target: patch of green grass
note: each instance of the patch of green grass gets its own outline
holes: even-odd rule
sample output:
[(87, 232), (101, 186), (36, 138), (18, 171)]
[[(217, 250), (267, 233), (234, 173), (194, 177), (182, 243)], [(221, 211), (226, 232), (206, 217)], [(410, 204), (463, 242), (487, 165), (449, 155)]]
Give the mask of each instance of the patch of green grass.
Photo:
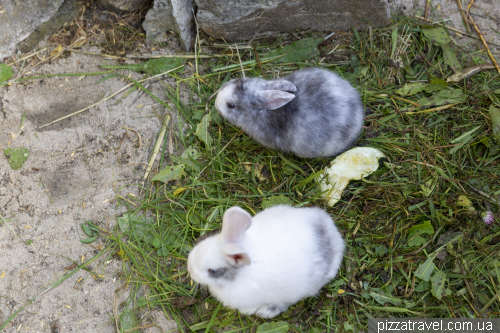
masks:
[[(203, 102), (182, 103), (178, 89), (165, 88), (173, 112), (179, 115), (172, 128), (178, 148), (191, 150), (182, 156), (168, 156), (168, 140), (165, 136), (157, 173), (168, 166), (184, 165), (182, 177), (168, 183), (156, 182), (139, 185), (144, 196), (140, 199), (120, 194), (118, 204), (127, 206), (129, 212), (118, 219), (119, 228), (109, 237), (115, 243), (115, 251), (124, 261), (124, 278), (133, 289), (129, 301), (136, 309), (158, 307), (177, 322), (181, 332), (255, 332), (266, 320), (224, 308), (204, 290), (194, 288), (186, 269), (186, 258), (196, 238), (220, 227), (223, 211), (236, 204), (255, 214), (274, 201), (286, 200), (297, 206), (320, 206), (331, 214), (345, 238), (347, 248), (340, 272), (317, 296), (303, 300), (273, 320), (287, 323), (291, 332), (325, 332), (366, 330), (368, 317), (497, 317), (500, 313), (500, 229), (496, 221), (490, 226), (481, 221), (480, 212), (491, 211), (499, 220), (500, 171), (499, 167), (500, 143), (493, 133), (488, 109), (493, 105), (499, 106), (500, 77), (493, 71), (483, 71), (457, 84), (448, 84), (445, 79), (455, 73), (443, 55), (443, 47), (429, 42), (421, 32), (422, 26), (403, 18), (389, 27), (336, 35), (320, 45), (320, 55), (310, 60), (288, 63), (254, 61), (256, 51), (263, 60), (267, 54), (304, 36), (291, 35), (276, 39), (255, 41), (252, 48), (239, 48), (246, 76), (280, 77), (305, 66), (322, 66), (337, 72), (359, 89), (367, 110), (363, 133), (357, 144), (378, 148), (388, 156), (389, 161), (366, 181), (351, 182), (334, 208), (326, 207), (318, 192), (314, 175), (327, 166), (332, 159), (303, 159), (264, 148), (219, 117), (210, 98), (224, 81), (241, 75), (240, 62), (234, 50), (203, 46), (203, 52), (225, 53), (227, 58), (198, 59), (205, 69), (192, 78), (177, 77), (179, 85), (188, 86)], [(484, 54), (450, 46), (463, 69), (484, 61)], [(461, 205), (464, 197), (469, 199), (470, 205)]]

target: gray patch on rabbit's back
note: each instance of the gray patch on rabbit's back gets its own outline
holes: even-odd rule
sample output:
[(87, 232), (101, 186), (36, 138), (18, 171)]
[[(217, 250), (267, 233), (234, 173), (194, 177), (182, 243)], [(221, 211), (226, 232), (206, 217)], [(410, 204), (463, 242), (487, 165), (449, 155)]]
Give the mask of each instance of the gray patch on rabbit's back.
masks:
[(332, 264), (333, 256), (332, 240), (329, 236), (325, 227), (322, 223), (318, 222), (315, 226), (314, 231), (316, 238), (318, 246), (317, 248), (321, 257), (322, 261), (324, 264), (327, 272), (329, 271)]

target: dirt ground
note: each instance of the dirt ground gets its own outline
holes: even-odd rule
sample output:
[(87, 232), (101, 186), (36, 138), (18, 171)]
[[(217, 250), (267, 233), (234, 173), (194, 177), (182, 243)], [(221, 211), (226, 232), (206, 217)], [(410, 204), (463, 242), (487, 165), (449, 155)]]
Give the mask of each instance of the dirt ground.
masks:
[[(95, 83), (102, 76), (60, 77), (41, 79), (0, 88), (0, 213), (7, 223), (0, 223), (0, 322), (4, 321), (15, 311), (66, 273), (65, 267), (90, 258), (99, 252), (96, 248), (103, 244), (99, 241), (87, 245), (79, 241), (87, 237), (80, 226), (85, 219), (105, 228), (112, 228), (116, 220), (114, 216), (124, 212), (124, 207), (117, 207), (115, 198), (117, 194), (137, 193), (136, 187), (122, 187), (128, 184), (138, 183), (144, 172), (142, 167), (147, 160), (161, 123), (156, 114), (164, 115), (164, 108), (146, 94), (129, 107), (136, 94), (129, 95), (120, 105), (112, 106), (117, 97), (58, 123), (41, 129), (37, 127), (83, 108), (118, 90), (129, 83), (120, 78), (112, 78), (100, 84)], [(104, 257), (89, 266), (98, 274), (105, 277), (99, 282), (86, 272), (80, 271), (52, 290), (44, 294), (15, 317), (3, 332), (116, 332), (116, 326), (111, 320), (116, 289), (123, 283), (119, 276), (121, 262), (113, 257)], [(63, 73), (94, 72), (102, 71), (97, 65), (109, 62), (100, 57), (72, 53), (70, 57), (42, 66), (28, 76)], [(8, 147), (27, 147), (30, 155), (26, 163), (17, 171), (12, 170), (2, 150)], [(174, 325), (160, 312), (149, 314), (164, 331), (171, 330)], [(160, 98), (164, 96), (160, 84), (156, 82), (151, 91)], [(125, 295), (118, 295), (118, 302), (123, 301)], [(131, 77), (139, 80), (142, 75), (136, 74)], [(26, 115), (21, 131), (22, 115)], [(173, 83), (173, 79), (167, 78), (164, 82)], [(148, 318), (143, 324), (152, 323)], [(138, 134), (141, 138), (140, 148)]]
[[(488, 43), (491, 51), (494, 55), (497, 62), (500, 62), (500, 6), (498, 0), (481, 0), (474, 2), (470, 10), (473, 18), (479, 29)], [(463, 32), (468, 32), (457, 4), (456, 0), (430, 0), (430, 4), (428, 12), (428, 18), (433, 22), (439, 22)], [(410, 17), (420, 16), (424, 17), (426, 0), (388, 0), (389, 6), (392, 13), (403, 14)], [(470, 32), (476, 39), (465, 37), (465, 34), (459, 36), (455, 34), (452, 36), (458, 45), (465, 45), (476, 44), (478, 35), (472, 24), (469, 24)], [(470, 0), (461, 0), (463, 10), (466, 10)], [(477, 51), (477, 46), (472, 48)]]
[[(128, 83), (120, 78), (112, 78), (100, 84), (95, 83), (101, 76), (40, 78), (39, 79), (0, 88), (0, 221), (0, 323), (66, 273), (65, 268), (96, 255), (103, 241), (99, 240), (90, 245), (81, 243), (81, 239), (87, 238), (81, 227), (83, 220), (89, 220), (101, 227), (111, 229), (116, 222), (115, 216), (124, 212), (124, 207), (117, 207), (115, 198), (117, 194), (137, 193), (137, 187), (125, 185), (139, 182), (161, 124), (157, 115), (164, 116), (164, 108), (146, 94), (129, 107), (136, 95), (132, 94), (116, 106), (112, 106), (117, 97), (63, 121), (41, 129), (37, 127), (83, 108), (120, 89)], [(116, 332), (116, 326), (112, 320), (114, 303), (124, 301), (125, 294), (116, 295), (115, 291), (123, 282), (120, 277), (121, 263), (116, 257), (104, 256), (89, 266), (103, 279), (97, 280), (83, 269), (40, 297), (17, 315), (2, 332)], [(100, 57), (73, 53), (69, 58), (61, 59), (37, 68), (29, 76), (63, 73), (98, 72), (98, 65), (113, 62)], [(491, 29), (500, 30), (500, 6), (493, 4), (498, 0), (485, 0), (476, 5), (477, 21), (489, 40), (500, 45), (500, 36)], [(429, 17), (434, 20), (451, 18), (450, 25), (465, 32), (455, 1), (449, 0), (431, 0), (437, 11), (431, 11)], [(12, 170), (2, 150), (8, 147), (24, 147), (29, 149), (30, 155), (26, 163), (17, 171)], [(389, 2), (392, 10), (400, 9), (409, 15), (423, 13), (425, 0), (394, 0)], [(164, 331), (175, 330), (175, 322), (166, 318), (162, 312), (154, 311), (143, 316), (142, 325), (154, 323)], [(154, 95), (164, 98), (160, 83), (155, 83), (151, 88)], [(153, 327), (142, 332), (159, 332), (158, 328)], [(497, 56), (500, 48), (493, 45), (492, 50)], [(139, 79), (142, 75), (134, 74), (132, 78)], [(165, 82), (172, 84), (174, 80), (167, 78)], [(94, 52), (99, 49), (87, 49)]]

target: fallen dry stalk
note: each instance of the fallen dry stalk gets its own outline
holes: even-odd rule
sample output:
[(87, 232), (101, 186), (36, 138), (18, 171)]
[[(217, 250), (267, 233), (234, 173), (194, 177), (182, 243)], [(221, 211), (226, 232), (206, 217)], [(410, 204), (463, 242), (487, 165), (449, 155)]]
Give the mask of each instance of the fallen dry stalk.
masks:
[(469, 23), (464, 12), (461, 2), (461, 0), (456, 0), (457, 5), (459, 9), (459, 11), (461, 15), (466, 26), (468, 32), (470, 33), (470, 28)]
[(460, 103), (455, 103), (439, 107), (425, 110), (413, 112), (407, 112), (404, 114), (410, 115), (422, 113), (432, 112), (434, 111), (438, 111), (442, 110), (447, 109), (453, 106), (464, 103), (465, 102), (458, 102)]
[[(39, 129), (53, 124), (67, 118), (80, 113), (89, 109), (101, 103), (110, 99), (118, 94), (122, 92), (131, 86), (135, 84), (136, 83), (130, 83), (121, 89), (107, 97), (89, 106), (77, 111), (73, 113), (60, 118), (52, 122), (43, 125), (39, 127)], [(170, 70), (163, 73), (158, 74), (149, 78), (143, 79), (136, 82), (140, 82), (139, 83), (156, 78), (169, 73), (178, 69), (182, 67), (183, 65)]]
[(168, 124), (169, 124), (171, 115), (167, 114), (165, 117), (165, 119), (158, 137), (152, 154), (146, 171), (143, 177), (143, 181), (145, 181), (149, 175), (157, 155), (163, 142), (164, 135), (165, 135)]
[[(469, 15), (469, 17), (475, 29), (484, 45), (490, 58), (495, 66), (499, 74), (500, 74), (500, 68), (497, 63), (490, 50), (490, 49), (478, 27), (473, 18), (472, 15)], [(473, 2), (472, 0), (471, 3)]]

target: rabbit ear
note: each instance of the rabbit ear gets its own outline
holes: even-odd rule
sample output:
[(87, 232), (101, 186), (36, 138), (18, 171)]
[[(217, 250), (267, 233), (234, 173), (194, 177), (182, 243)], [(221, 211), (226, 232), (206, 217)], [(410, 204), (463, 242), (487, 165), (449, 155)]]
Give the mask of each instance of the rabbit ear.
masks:
[(255, 93), (262, 107), (268, 110), (273, 110), (279, 108), (283, 106), (295, 98), (295, 95), (290, 93), (278, 90), (262, 90)]
[(241, 267), (245, 265), (250, 265), (251, 261), (250, 258), (247, 253), (236, 244), (229, 244), (223, 247), (223, 253), (226, 258), (230, 264), (237, 267)]
[(280, 79), (282, 80), (276, 80), (270, 81), (266, 83), (266, 89), (269, 90), (276, 90), (292, 92), (296, 92), (297, 90), (296, 86), (291, 82), (286, 80)]
[(226, 244), (236, 244), (240, 242), (243, 238), (244, 234), (251, 224), (251, 215), (241, 208), (237, 207), (232, 207), (225, 212), (223, 218), (223, 222), (221, 235), (223, 240)]

